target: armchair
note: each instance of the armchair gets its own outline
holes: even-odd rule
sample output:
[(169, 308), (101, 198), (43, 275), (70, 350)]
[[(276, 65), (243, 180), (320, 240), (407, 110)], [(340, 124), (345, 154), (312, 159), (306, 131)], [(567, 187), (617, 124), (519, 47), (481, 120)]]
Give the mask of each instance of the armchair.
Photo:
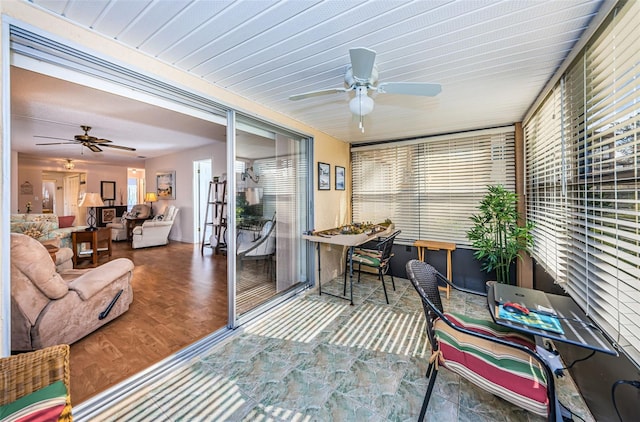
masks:
[(151, 208), (145, 204), (137, 204), (132, 207), (131, 211), (124, 213), (119, 221), (107, 223), (106, 227), (111, 228), (112, 237), (112, 241), (128, 240), (128, 224), (127, 219), (148, 219), (151, 213)]
[(237, 244), (237, 257), (240, 267), (244, 261), (251, 260), (266, 260), (270, 271), (272, 267), (269, 261), (275, 253), (276, 243), (275, 232), (276, 224), (275, 219), (265, 222), (258, 236), (254, 239), (251, 233), (239, 230)]
[(164, 245), (168, 244), (168, 237), (176, 217), (179, 209), (174, 206), (168, 206), (164, 213), (155, 217), (151, 220), (146, 221), (140, 226), (133, 228), (132, 245), (132, 249), (155, 246)]
[(456, 290), (460, 290), (428, 264), (418, 260), (411, 260), (406, 265), (407, 275), (422, 300), (426, 321), (427, 336), (432, 348), (432, 353), (427, 371), (429, 382), (420, 415), (419, 422), (424, 419), (439, 368), (443, 367), (459, 375), (479, 387), (533, 413), (546, 417), (551, 421), (556, 421), (555, 388), (553, 374), (550, 368), (536, 352), (536, 347), (532, 338), (509, 330), (496, 324), (492, 321), (444, 312), (438, 287), (438, 281), (446, 283)]
[(45, 246), (33, 238), (21, 234), (11, 233), (11, 343), (13, 351), (30, 351), (58, 344), (71, 344), (127, 311), (133, 299), (133, 292), (130, 282), (132, 277), (134, 265), (129, 259), (121, 258), (110, 261), (95, 269), (81, 270), (65, 270), (59, 273)]

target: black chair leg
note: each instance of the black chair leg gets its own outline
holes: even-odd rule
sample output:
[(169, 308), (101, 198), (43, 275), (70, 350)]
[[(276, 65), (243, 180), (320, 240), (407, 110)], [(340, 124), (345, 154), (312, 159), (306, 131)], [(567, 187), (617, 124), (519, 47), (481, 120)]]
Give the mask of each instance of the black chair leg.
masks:
[[(438, 371), (434, 370), (430, 378), (427, 390), (422, 406), (418, 421), (422, 422), (424, 419), (430, 398), (430, 396), (432, 393), (437, 375)], [(431, 364), (430, 367), (431, 370)]]
[(396, 290), (395, 283), (393, 275), (391, 275), (392, 284), (394, 292)]
[(386, 302), (388, 305), (389, 303), (386, 287), (384, 280), (384, 276), (381, 270), (379, 270), (379, 277), (382, 282), (382, 284), (385, 296)]
[(428, 378), (430, 377), (433, 372), (434, 368), (434, 364), (432, 363), (430, 363), (426, 372), (425, 377)]

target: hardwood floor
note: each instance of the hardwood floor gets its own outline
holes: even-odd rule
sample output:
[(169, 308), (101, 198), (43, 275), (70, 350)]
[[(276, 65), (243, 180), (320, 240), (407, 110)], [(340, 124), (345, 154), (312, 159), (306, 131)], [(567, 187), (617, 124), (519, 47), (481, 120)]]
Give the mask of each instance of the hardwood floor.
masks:
[(114, 385), (226, 325), (228, 319), (226, 257), (212, 254), (208, 249), (202, 257), (199, 244), (172, 242), (166, 246), (133, 250), (128, 242), (113, 242), (113, 258), (124, 257), (131, 259), (135, 265), (132, 283), (134, 298), (129, 311), (71, 346), (71, 396), (74, 404), (78, 404)]

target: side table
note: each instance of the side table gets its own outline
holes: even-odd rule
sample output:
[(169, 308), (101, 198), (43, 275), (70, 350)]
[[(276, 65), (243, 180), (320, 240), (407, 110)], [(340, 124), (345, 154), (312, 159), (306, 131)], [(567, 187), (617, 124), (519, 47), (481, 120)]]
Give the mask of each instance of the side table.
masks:
[[(451, 252), (456, 249), (455, 243), (447, 242), (424, 240), (416, 240), (413, 245), (417, 247), (418, 255), (418, 260), (425, 262), (425, 251), (428, 250), (438, 251), (439, 250), (447, 250), (447, 279), (453, 282), (452, 277), (452, 257)], [(450, 286), (448, 285), (445, 287), (439, 287), (445, 290), (447, 295), (448, 300), (450, 293)]]
[[(112, 254), (111, 241), (111, 228), (98, 228), (92, 231), (84, 230), (72, 232), (73, 266), (77, 269), (78, 262), (84, 260), (91, 260), (91, 266), (96, 268), (100, 256), (108, 255), (110, 258)], [(86, 248), (82, 249), (82, 244), (89, 244)]]
[(55, 264), (56, 261), (56, 254), (59, 250), (59, 248), (55, 246), (47, 244), (45, 246), (51, 257), (51, 258)]

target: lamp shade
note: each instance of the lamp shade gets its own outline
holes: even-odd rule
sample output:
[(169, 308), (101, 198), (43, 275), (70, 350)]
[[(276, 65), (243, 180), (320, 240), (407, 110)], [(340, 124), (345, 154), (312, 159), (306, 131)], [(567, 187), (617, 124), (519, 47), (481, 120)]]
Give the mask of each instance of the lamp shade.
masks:
[(372, 112), (374, 107), (374, 100), (367, 95), (367, 91), (366, 87), (358, 87), (354, 98), (350, 100), (349, 105), (350, 111), (354, 114), (358, 116), (363, 116), (368, 114)]
[(154, 192), (146, 192), (144, 200), (144, 202), (156, 202), (158, 199), (157, 194)]
[(84, 197), (78, 205), (80, 207), (100, 207), (104, 206), (102, 199), (98, 193), (86, 193)]

